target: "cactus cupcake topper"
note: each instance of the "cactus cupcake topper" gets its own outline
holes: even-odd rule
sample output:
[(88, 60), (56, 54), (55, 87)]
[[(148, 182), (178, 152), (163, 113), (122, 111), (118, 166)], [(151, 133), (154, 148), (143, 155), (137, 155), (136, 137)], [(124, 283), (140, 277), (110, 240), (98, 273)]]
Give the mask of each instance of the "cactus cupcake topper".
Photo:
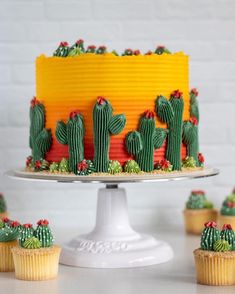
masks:
[(23, 247), (23, 245), (26, 240), (27, 239), (33, 237), (34, 229), (31, 223), (25, 223), (27, 224), (23, 224), (20, 231), (19, 240), (19, 245)]
[(69, 53), (70, 49), (69, 45), (66, 41), (62, 41), (62, 43), (61, 41), (57, 49), (54, 51), (53, 56), (62, 57), (67, 57)]
[(201, 240), (201, 249), (206, 250), (213, 250), (213, 245), (216, 241), (220, 239), (220, 233), (218, 229), (217, 230), (217, 225), (215, 222), (211, 221), (206, 223), (205, 222), (205, 227), (202, 233)]
[(220, 234), (221, 238), (222, 239), (227, 241), (233, 250), (235, 249), (235, 234), (233, 230), (231, 225), (229, 224), (224, 224), (223, 226)]
[(69, 165), (70, 169), (73, 173), (77, 174), (77, 164), (83, 160), (84, 158), (84, 147), (83, 143), (84, 135), (85, 131), (83, 118), (81, 114), (77, 110), (71, 112), (69, 118), (67, 122), (67, 124), (62, 121), (57, 122), (56, 133), (56, 137), (59, 142), (64, 145), (68, 145), (69, 149)]
[(17, 239), (18, 236), (20, 231), (20, 223), (17, 221), (12, 221), (7, 218), (4, 218), (0, 223), (0, 242), (9, 242)]
[(165, 46), (161, 45), (159, 47), (158, 45), (155, 51), (155, 54), (162, 55), (163, 53), (167, 54), (171, 54), (171, 53)]
[(42, 245), (40, 246), (45, 247), (49, 247), (53, 245), (53, 236), (51, 230), (49, 226), (49, 222), (47, 220), (43, 219), (42, 219), (38, 221), (37, 224), (38, 225), (35, 231), (34, 232), (34, 236), (40, 241)]
[(126, 119), (125, 114), (113, 115), (113, 109), (109, 101), (102, 97), (98, 97), (95, 105), (93, 109), (93, 119), (94, 141), (94, 165), (97, 172), (108, 172), (109, 159), (110, 137), (112, 135), (116, 135), (120, 133), (124, 128), (126, 123)]
[(128, 153), (134, 156), (136, 160), (142, 171), (151, 172), (154, 168), (154, 150), (160, 148), (163, 144), (166, 138), (168, 130), (160, 128), (156, 128), (155, 125), (154, 112), (147, 110), (143, 115), (140, 120), (139, 130), (130, 132), (127, 134), (125, 143)]
[(77, 40), (74, 45), (71, 46), (68, 53), (68, 56), (77, 56), (85, 52), (84, 46), (84, 42), (81, 38), (80, 40)]
[(45, 109), (42, 103), (37, 100), (35, 96), (31, 102), (30, 113), (30, 147), (32, 151), (32, 158), (33, 162), (44, 159), (46, 152), (48, 152), (51, 146), (52, 142), (52, 140), (51, 131), (45, 128)]

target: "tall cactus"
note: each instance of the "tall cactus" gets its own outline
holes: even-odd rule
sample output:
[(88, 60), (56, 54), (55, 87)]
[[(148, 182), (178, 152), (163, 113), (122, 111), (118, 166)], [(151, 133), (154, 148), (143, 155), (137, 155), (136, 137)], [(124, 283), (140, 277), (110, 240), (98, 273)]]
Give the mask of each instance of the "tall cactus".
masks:
[(168, 130), (160, 128), (156, 128), (155, 125), (154, 112), (147, 110), (141, 118), (140, 121), (139, 131), (133, 131), (128, 133), (126, 137), (126, 141), (125, 142), (128, 153), (132, 154), (135, 158), (136, 161), (139, 165), (142, 171), (151, 172), (154, 168), (154, 150), (160, 148), (164, 142), (166, 138)]
[(166, 154), (166, 158), (172, 165), (174, 170), (181, 170), (181, 161), (182, 161), (181, 157), (182, 135), (182, 126), (183, 122), (182, 120), (183, 116), (184, 102), (182, 98), (182, 94), (178, 89), (171, 93), (170, 100), (168, 100), (163, 96), (158, 96), (156, 100), (156, 112), (161, 121), (166, 123), (168, 127), (169, 132), (168, 137)]
[(31, 101), (30, 114), (30, 139), (29, 141), (30, 147), (32, 151), (32, 158), (33, 162), (40, 160), (45, 158), (46, 152), (48, 152), (51, 146), (52, 142), (52, 140), (51, 131), (45, 128), (45, 110), (44, 105), (37, 100), (35, 96)]
[(108, 172), (109, 160), (110, 136), (111, 135), (116, 135), (120, 133), (124, 128), (126, 123), (126, 119), (125, 114), (113, 115), (113, 109), (109, 101), (102, 97), (98, 97), (95, 105), (93, 109), (93, 119), (94, 141), (94, 165), (97, 172)]
[(74, 111), (70, 113), (70, 116), (67, 122), (67, 124), (62, 121), (57, 122), (56, 130), (55, 134), (57, 139), (60, 143), (64, 145), (68, 145), (69, 151), (69, 165), (70, 171), (71, 171), (75, 174), (77, 174), (77, 164), (83, 160), (84, 158), (84, 146), (83, 142), (84, 136), (85, 131), (83, 118), (79, 111)]

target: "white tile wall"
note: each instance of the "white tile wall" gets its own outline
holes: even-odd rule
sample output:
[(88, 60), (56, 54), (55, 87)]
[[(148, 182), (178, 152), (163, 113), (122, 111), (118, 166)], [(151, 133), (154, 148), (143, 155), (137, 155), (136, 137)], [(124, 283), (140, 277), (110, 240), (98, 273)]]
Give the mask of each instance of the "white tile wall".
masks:
[[(201, 112), (201, 149), (207, 159), (207, 163), (221, 169), (221, 175), (212, 179), (187, 181), (179, 183), (127, 185), (131, 219), (134, 224), (167, 223), (178, 225), (182, 224), (181, 211), (191, 188), (202, 188), (207, 190), (208, 196), (219, 207), (225, 195), (229, 193), (235, 183), (235, 41), (235, 1), (231, 0), (144, 0), (69, 0), (65, 1), (47, 0), (0, 0), (0, 174), (9, 169), (22, 166), (26, 157), (29, 153), (28, 142), (28, 103), (34, 93), (34, 58), (41, 53), (51, 54), (61, 40), (72, 42), (79, 38), (85, 39), (88, 44), (105, 44), (111, 49), (121, 50), (130, 47), (146, 50), (153, 48), (158, 44), (164, 44), (173, 51), (183, 50), (191, 56), (191, 86), (199, 88)], [(0, 188), (6, 195), (12, 216), (23, 221), (34, 220), (42, 216), (48, 217), (57, 224), (77, 224), (92, 225), (95, 215), (96, 190), (98, 186), (71, 184), (61, 184), (26, 182), (11, 180), (1, 176)]]

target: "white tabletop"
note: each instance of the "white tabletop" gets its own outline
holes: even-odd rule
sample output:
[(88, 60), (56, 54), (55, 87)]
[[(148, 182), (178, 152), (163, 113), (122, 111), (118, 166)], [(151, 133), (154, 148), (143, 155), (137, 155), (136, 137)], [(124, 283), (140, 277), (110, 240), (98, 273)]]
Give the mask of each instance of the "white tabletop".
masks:
[[(168, 263), (147, 267), (128, 269), (98, 269), (76, 268), (64, 266), (60, 265), (58, 278), (55, 280), (40, 282), (29, 282), (16, 280), (13, 273), (0, 273), (0, 293), (7, 294), (13, 294), (17, 293), (26, 294), (59, 294), (63, 293), (70, 294), (76, 293), (77, 294), (155, 294), (159, 293), (164, 294), (178, 293), (183, 294), (218, 294), (230, 294), (235, 293), (235, 286), (225, 287), (216, 287), (197, 285), (195, 281), (195, 275), (194, 262), (192, 252), (199, 244), (199, 237), (185, 235), (183, 231), (178, 229), (174, 230), (172, 228), (169, 230), (161, 231), (156, 234), (156, 230), (150, 229), (147, 230), (159, 239), (163, 239), (170, 243), (174, 249), (175, 255), (174, 259)], [(87, 230), (66, 230), (62, 229), (57, 232), (57, 243), (63, 242), (65, 238), (70, 238), (78, 233), (82, 233)]]

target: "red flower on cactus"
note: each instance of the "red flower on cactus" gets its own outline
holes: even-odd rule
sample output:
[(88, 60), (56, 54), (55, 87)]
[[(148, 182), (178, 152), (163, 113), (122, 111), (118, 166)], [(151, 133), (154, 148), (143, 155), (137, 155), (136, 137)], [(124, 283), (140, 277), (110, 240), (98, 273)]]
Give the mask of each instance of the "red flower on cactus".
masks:
[(200, 163), (204, 163), (205, 161), (204, 157), (202, 153), (198, 153), (198, 160)]
[(37, 225), (42, 226), (47, 226), (49, 224), (48, 220), (44, 219), (42, 219), (38, 221), (37, 224)]
[(165, 48), (165, 46), (163, 45), (159, 45), (158, 47), (157, 45), (157, 50), (164, 50)]
[(199, 93), (197, 89), (196, 88), (192, 88), (190, 93), (196, 96), (197, 97)]
[(104, 105), (106, 103), (106, 99), (104, 97), (100, 96), (98, 96), (97, 99), (97, 103), (100, 105)]
[(222, 228), (222, 230), (233, 230), (231, 225), (229, 224), (224, 224)]
[(80, 113), (79, 110), (75, 110), (71, 112), (69, 117), (71, 118), (69, 119), (73, 119), (77, 117), (77, 115), (81, 114)]
[(39, 160), (35, 161), (34, 166), (36, 169), (42, 168), (41, 167), (41, 162), (42, 161)]
[(11, 227), (15, 227), (13, 228), (18, 227), (20, 226), (20, 223), (17, 221), (13, 221), (12, 223), (11, 221)]
[(75, 44), (80, 45), (84, 43), (84, 40), (80, 39), (75, 42), (77, 43)]
[(217, 226), (216, 222), (212, 221), (208, 221), (210, 222), (207, 222), (203, 225), (207, 228), (216, 228)]
[(26, 160), (26, 166), (28, 167), (32, 162), (32, 156), (28, 156)]
[(193, 190), (192, 189), (191, 194), (195, 195), (204, 196), (205, 194), (206, 193), (202, 190)]
[(9, 218), (5, 217), (1, 220), (5, 223), (7, 223), (11, 220)]
[(136, 50), (132, 53), (135, 55), (140, 55), (141, 54), (140, 50)]
[(183, 94), (183, 93), (178, 90), (180, 89), (178, 89), (176, 90), (171, 93), (171, 97), (173, 98), (177, 98), (178, 99), (182, 98)]
[(63, 47), (67, 47), (69, 45), (68, 42), (64, 41), (62, 41), (61, 43), (60, 41), (60, 46)]
[(24, 226), (22, 227), (27, 228), (32, 228), (32, 224), (31, 223), (27, 223), (22, 225)]
[(234, 208), (235, 206), (235, 202), (228, 201), (226, 204), (228, 208)]
[(188, 120), (194, 125), (197, 126), (198, 125), (198, 121), (196, 117), (192, 117)]
[(94, 45), (89, 45), (87, 48), (91, 50), (95, 50), (96, 48), (96, 46)]
[(149, 119), (153, 119), (154, 117), (154, 112), (149, 110), (146, 110), (144, 113), (145, 118)]
[(149, 51), (144, 54), (146, 55), (152, 55), (153, 53), (150, 49)]
[(106, 46), (102, 45), (103, 46), (99, 46), (98, 49), (98, 50), (105, 51), (107, 49)]
[(85, 159), (83, 160), (79, 163), (78, 162), (78, 166), (77, 164), (78, 171), (83, 171), (87, 169), (88, 167), (88, 165)]
[(159, 164), (162, 169), (166, 169), (170, 167), (171, 164), (170, 163), (167, 159), (163, 159), (161, 160), (160, 160)]
[(40, 103), (35, 96), (34, 96), (30, 103), (32, 108), (33, 108), (37, 105), (40, 104)]

